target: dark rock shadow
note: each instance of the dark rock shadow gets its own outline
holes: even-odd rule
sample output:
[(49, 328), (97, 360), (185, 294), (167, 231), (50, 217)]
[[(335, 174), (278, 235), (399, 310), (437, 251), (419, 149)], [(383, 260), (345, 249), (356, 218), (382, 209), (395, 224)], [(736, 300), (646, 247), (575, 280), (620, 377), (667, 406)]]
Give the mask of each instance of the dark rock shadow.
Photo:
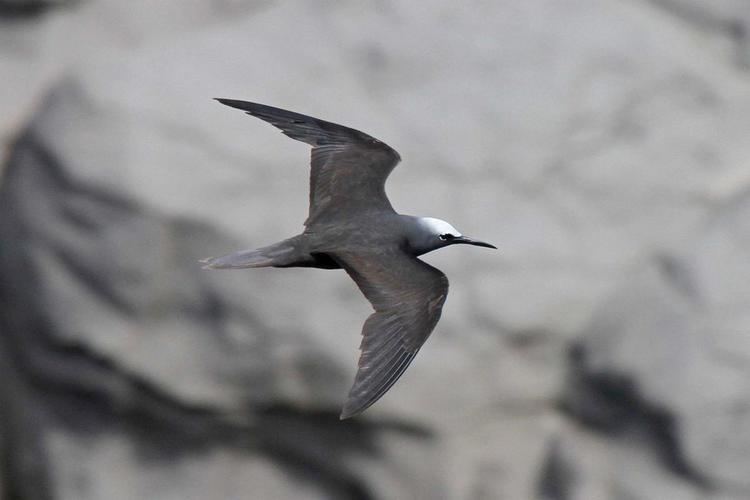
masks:
[(35, 19), (56, 9), (74, 7), (82, 1), (80, 0), (50, 1), (38, 0), (16, 1), (6, 1), (0, 1), (0, 18), (11, 20), (17, 20), (22, 21)]
[(653, 452), (666, 469), (705, 491), (713, 490), (714, 486), (708, 477), (690, 463), (687, 458), (679, 438), (679, 423), (669, 411), (648, 401), (642, 396), (636, 383), (626, 375), (608, 371), (592, 371), (587, 367), (585, 347), (575, 343), (569, 351), (570, 366), (566, 388), (561, 407), (568, 415), (585, 426), (612, 437), (639, 440)]

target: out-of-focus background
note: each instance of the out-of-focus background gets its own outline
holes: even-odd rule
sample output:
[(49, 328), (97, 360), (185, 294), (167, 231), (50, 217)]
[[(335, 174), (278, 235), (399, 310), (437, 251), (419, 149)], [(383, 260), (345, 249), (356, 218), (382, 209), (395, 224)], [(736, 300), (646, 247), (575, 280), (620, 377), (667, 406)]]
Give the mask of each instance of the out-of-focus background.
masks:
[[(331, 1), (171, 0), (0, 0), (0, 498), (9, 500), (180, 499), (741, 500), (750, 498), (750, 5), (746, 0)], [(355, 371), (361, 325), (371, 309), (344, 272), (312, 270), (203, 271), (197, 259), (270, 243), (299, 232), (307, 210), (308, 148), (259, 121), (217, 104), (212, 97), (245, 99), (280, 106), (361, 129), (392, 145), (405, 159), (389, 179), (388, 192), (399, 212), (445, 218), (464, 233), (499, 245), (499, 252), (457, 246), (424, 257), (451, 278), (451, 291), (438, 328), (400, 382), (364, 416), (340, 423), (337, 416)]]

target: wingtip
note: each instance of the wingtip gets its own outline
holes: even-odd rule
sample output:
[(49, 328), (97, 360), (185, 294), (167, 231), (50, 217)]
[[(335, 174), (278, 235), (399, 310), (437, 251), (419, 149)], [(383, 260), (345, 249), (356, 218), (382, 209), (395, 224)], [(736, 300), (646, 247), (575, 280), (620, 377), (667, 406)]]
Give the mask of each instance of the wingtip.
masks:
[(340, 420), (344, 420), (349, 419), (353, 417), (362, 413), (368, 406), (363, 407), (360, 402), (358, 402), (352, 398), (350, 394), (344, 402), (342, 407), (340, 416)]
[(344, 409), (343, 409), (339, 417), (340, 422), (341, 421), (349, 419), (359, 414), (361, 412), (355, 411), (351, 411)]
[(343, 406), (340, 416), (340, 420), (345, 420), (360, 415), (372, 405), (374, 401), (364, 404), (360, 401), (353, 400), (349, 397)]
[(241, 110), (250, 115), (256, 116), (259, 111), (276, 109), (269, 106), (247, 101), (225, 98), (212, 98), (222, 104), (233, 108)]
[(238, 109), (244, 110), (250, 103), (243, 101), (235, 99), (223, 98), (212, 98), (216, 101), (224, 105)]

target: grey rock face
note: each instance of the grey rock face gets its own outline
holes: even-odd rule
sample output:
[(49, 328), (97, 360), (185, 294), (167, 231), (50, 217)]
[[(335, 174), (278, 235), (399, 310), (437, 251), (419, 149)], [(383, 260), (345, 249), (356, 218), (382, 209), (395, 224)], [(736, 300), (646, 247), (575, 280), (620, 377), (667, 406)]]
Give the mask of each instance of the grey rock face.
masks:
[(723, 207), (691, 247), (678, 257), (657, 259), (637, 274), (599, 309), (580, 343), (574, 365), (575, 376), (568, 399), (569, 408), (577, 418), (620, 436), (638, 434), (667, 469), (702, 488), (734, 492), (739, 499), (750, 494), (747, 472), (750, 468), (748, 460), (750, 425), (744, 416), (750, 394), (747, 377), (748, 317), (750, 266), (743, 256), (750, 248), (750, 235), (747, 222), (750, 215), (750, 197), (743, 194)]
[(750, 25), (750, 5), (742, 0), (721, 0), (713, 2), (703, 2), (699, 0), (651, 0), (653, 4), (663, 9), (667, 13), (697, 29), (728, 40), (734, 48), (733, 59), (739, 68), (746, 70), (750, 67), (750, 41), (748, 37)]
[[(0, 70), (9, 77), (0, 98), (2, 141), (9, 146), (0, 192), (0, 450), (7, 466), (0, 475), (0, 491), (11, 499), (173, 498), (602, 499), (736, 499), (748, 497), (745, 353), (748, 303), (747, 233), (749, 97), (745, 74), (716, 32), (681, 21), (672, 6), (689, 2), (596, 2), (584, 0), (509, 2), (467, 8), (446, 0), (429, 4), (293, 2), (88, 2), (1, 34)], [(403, 158), (387, 189), (399, 212), (446, 218), (465, 234), (499, 243), (500, 255), (456, 248), (425, 256), (451, 278), (451, 290), (440, 325), (402, 381), (359, 421), (340, 423), (336, 417), (354, 372), (360, 327), (370, 308), (343, 272), (265, 269), (234, 273), (201, 271), (197, 259), (272, 242), (299, 232), (307, 207), (307, 148), (257, 121), (213, 103), (209, 97), (234, 97), (279, 105), (365, 130), (399, 150)], [(742, 5), (724, 1), (700, 10), (727, 20), (744, 17)]]

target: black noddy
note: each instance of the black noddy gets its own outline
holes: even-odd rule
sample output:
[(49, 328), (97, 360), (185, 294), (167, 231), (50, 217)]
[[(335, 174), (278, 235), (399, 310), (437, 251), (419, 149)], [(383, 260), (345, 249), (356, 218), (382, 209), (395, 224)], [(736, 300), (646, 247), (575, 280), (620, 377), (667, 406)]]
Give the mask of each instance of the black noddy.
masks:
[(301, 234), (268, 246), (203, 260), (204, 267), (211, 269), (237, 269), (267, 267), (307, 267), (346, 270), (376, 311), (368, 317), (363, 326), (360, 360), (356, 377), (342, 410), (341, 419), (349, 418), (364, 411), (385, 394), (405, 371), (437, 324), (448, 292), (448, 280), (442, 272), (417, 258), (422, 254), (454, 244), (466, 244), (491, 248), (496, 246), (464, 236), (448, 223), (435, 218), (401, 215), (394, 210), (385, 193), (385, 180), (400, 160), (399, 154), (385, 143), (354, 129), (308, 116), (265, 105), (230, 99), (217, 99), (220, 103), (242, 110), (275, 126), (288, 136), (312, 146), (309, 203), (309, 214)]

